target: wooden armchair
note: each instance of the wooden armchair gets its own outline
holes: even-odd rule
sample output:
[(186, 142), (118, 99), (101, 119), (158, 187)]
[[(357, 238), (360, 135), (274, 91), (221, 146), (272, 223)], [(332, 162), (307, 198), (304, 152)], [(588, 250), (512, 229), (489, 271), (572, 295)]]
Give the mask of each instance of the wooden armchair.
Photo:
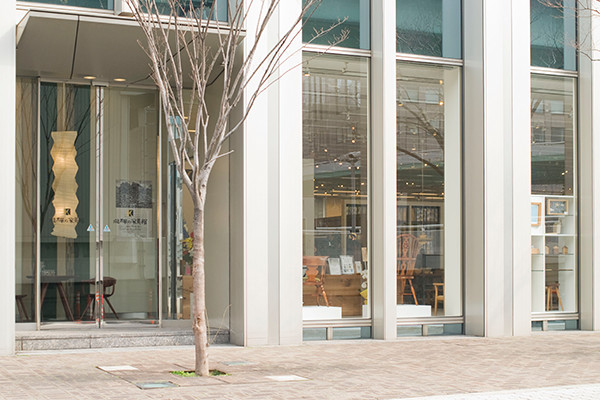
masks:
[(398, 292), (400, 304), (404, 304), (404, 297), (412, 295), (415, 305), (419, 305), (416, 296), (413, 284), (414, 275), (414, 271), (416, 260), (420, 247), (417, 237), (411, 234), (405, 233), (397, 236), (397, 281), (401, 284)]
[(303, 265), (306, 266), (306, 279), (303, 281), (303, 285), (315, 287), (316, 291), (315, 293), (317, 305), (320, 305), (319, 302), (320, 297), (323, 297), (326, 306), (329, 306), (327, 295), (324, 288), (324, 281), (328, 256), (303, 256)]

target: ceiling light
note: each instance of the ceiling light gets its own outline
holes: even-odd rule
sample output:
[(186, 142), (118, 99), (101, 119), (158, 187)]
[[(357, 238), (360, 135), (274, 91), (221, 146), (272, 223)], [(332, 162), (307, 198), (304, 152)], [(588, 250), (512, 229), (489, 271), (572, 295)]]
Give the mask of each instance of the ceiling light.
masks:
[(87, 75), (89, 76), (85, 76), (82, 78), (89, 80), (93, 80), (97, 78), (95, 76)]
[(124, 82), (127, 80), (124, 78), (115, 78), (114, 81), (117, 82)]

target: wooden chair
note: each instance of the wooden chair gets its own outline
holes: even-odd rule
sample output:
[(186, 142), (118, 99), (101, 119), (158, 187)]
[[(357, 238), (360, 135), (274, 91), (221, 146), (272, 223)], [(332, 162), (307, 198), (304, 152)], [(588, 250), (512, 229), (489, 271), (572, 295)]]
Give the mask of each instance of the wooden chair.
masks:
[(440, 301), (444, 304), (444, 293), (445, 295), (444, 283), (433, 283), (434, 289), (434, 316), (437, 316), (438, 304)]
[[(114, 293), (117, 280), (113, 277), (105, 276), (103, 279), (103, 293), (104, 301), (108, 304), (114, 315), (116, 319), (119, 319), (118, 315), (115, 309), (111, 303), (109, 299)], [(90, 315), (93, 317), (96, 303), (95, 298), (95, 293), (91, 294), (88, 294), (87, 302), (86, 306), (84, 310), (81, 314), (80, 319), (84, 316), (90, 307), (91, 305)], [(95, 285), (95, 280), (84, 281), (91, 285)]]
[(317, 299), (317, 305), (321, 305), (319, 303), (320, 297), (323, 297), (326, 306), (329, 306), (327, 295), (324, 288), (324, 280), (328, 256), (303, 256), (303, 265), (306, 266), (306, 278), (303, 282), (303, 285), (315, 287), (316, 290), (315, 295)]
[(20, 319), (21, 322), (25, 321), (29, 321), (29, 317), (27, 313), (25, 305), (23, 301), (23, 299), (28, 295), (24, 294), (19, 294), (21, 295), (16, 295), (15, 297)]
[[(404, 304), (404, 296), (408, 296), (412, 295), (415, 305), (419, 305), (418, 304), (413, 284), (415, 263), (420, 246), (418, 240), (414, 235), (406, 233), (397, 236), (397, 279), (400, 283), (399, 296), (400, 294), (400, 304)], [(406, 289), (410, 289), (409, 293)]]
[(545, 286), (546, 296), (546, 311), (549, 311), (553, 309), (554, 305), (553, 299), (555, 294), (556, 296), (561, 310), (564, 311), (564, 309), (561, 298), (559, 290), (559, 285), (558, 281), (553, 283), (550, 283)]

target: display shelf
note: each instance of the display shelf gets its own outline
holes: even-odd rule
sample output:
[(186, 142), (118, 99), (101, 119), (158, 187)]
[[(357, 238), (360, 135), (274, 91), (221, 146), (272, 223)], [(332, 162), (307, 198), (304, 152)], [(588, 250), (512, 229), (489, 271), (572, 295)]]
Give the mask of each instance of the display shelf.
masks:
[[(577, 213), (575, 200), (573, 196), (532, 195), (531, 200), (532, 205), (531, 226), (531, 259), (532, 281), (532, 312), (569, 312), (576, 311), (576, 280), (577, 260), (574, 250), (576, 249)], [(552, 310), (546, 309), (548, 292), (552, 292), (554, 286), (558, 286), (564, 309), (558, 308), (556, 296), (551, 303), (555, 305)], [(557, 214), (565, 211), (566, 214)]]

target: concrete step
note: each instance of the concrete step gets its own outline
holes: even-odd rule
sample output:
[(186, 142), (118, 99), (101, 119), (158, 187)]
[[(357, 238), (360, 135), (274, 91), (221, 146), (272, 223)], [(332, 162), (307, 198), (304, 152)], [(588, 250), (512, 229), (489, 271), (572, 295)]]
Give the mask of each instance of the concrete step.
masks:
[[(127, 347), (146, 347), (165, 346), (194, 345), (192, 328), (187, 329), (159, 328), (155, 327), (149, 328), (139, 328), (132, 328), (75, 329), (71, 330), (66, 329), (31, 331), (16, 331), (15, 350), (21, 352), (44, 350), (85, 349)], [(225, 330), (214, 330), (210, 331), (210, 344), (224, 344), (229, 343), (229, 332)]]

